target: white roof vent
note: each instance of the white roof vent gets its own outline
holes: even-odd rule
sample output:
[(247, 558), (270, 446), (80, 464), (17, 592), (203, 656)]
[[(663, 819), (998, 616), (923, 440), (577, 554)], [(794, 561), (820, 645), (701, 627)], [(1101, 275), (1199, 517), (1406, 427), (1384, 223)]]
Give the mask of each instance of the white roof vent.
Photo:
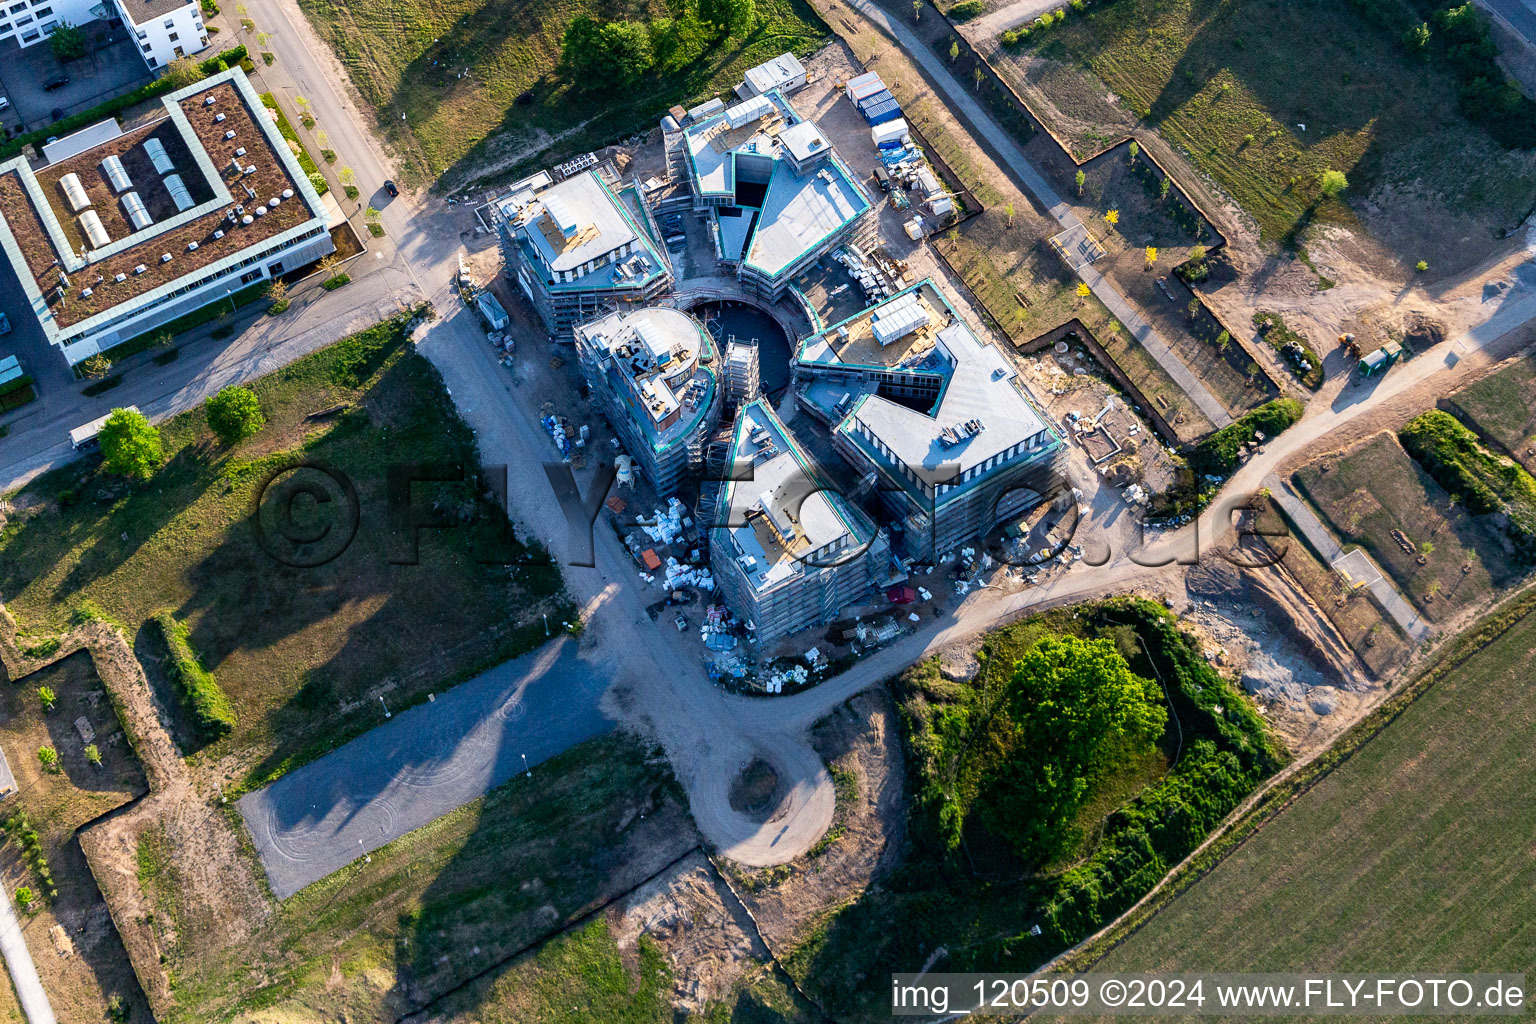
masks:
[(236, 132), (232, 129), (225, 131), (224, 136), (223, 136), (225, 140), (233, 140), (236, 136)]
[(226, 115), (223, 112), (216, 114), (214, 119), (215, 123), (222, 123), (226, 119)]
[(114, 281), (117, 283), (122, 283), (126, 281), (126, 274), (119, 273), (114, 276)]
[(141, 275), (147, 272), (147, 268), (144, 264), (140, 264), (135, 267), (133, 272), (137, 275)]
[(81, 294), (81, 298), (87, 298), (91, 297), (93, 293), (93, 288), (87, 287), (82, 289)]
[(160, 263), (167, 263), (171, 261), (172, 257), (170, 253), (163, 253), (160, 258)]
[(213, 232), (213, 238), (217, 240), (223, 238), (225, 233), (222, 229), (218, 229)]
[(102, 248), (110, 242), (110, 237), (102, 224), (96, 210), (87, 210), (78, 217), (82, 228), (93, 249), (94, 248)]
[(255, 165), (249, 165), (244, 168), (243, 174), (250, 175), (256, 173), (257, 169)]
[(197, 250), (200, 244), (196, 241), (190, 241), (187, 246), (187, 251), (192, 252)]
[(265, 216), (267, 212), (267, 208), (264, 206), (260, 206), (255, 209), (255, 216), (260, 217)]
[(204, 97), (203, 102), (203, 106), (212, 106), (216, 102), (216, 98), (213, 94), (209, 94)]
[(241, 218), (241, 223), (248, 226), (253, 223), (253, 217), (248, 214)]
[(281, 194), (281, 198), (286, 199), (293, 199), (294, 193), (292, 189), (284, 189)]
[(279, 206), (281, 202), (281, 198), (273, 196), (270, 200), (268, 205), (273, 208), (275, 208)]
[(247, 151), (244, 147), (238, 147), (234, 152), (235, 157), (241, 157), (245, 156)]

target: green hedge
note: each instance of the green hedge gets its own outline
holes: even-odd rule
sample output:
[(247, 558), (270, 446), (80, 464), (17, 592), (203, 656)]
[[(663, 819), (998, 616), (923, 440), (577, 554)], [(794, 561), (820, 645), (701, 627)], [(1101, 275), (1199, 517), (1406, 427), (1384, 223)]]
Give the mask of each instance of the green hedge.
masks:
[(1243, 445), (1255, 440), (1257, 432), (1263, 432), (1266, 438), (1273, 438), (1297, 421), (1305, 409), (1296, 399), (1282, 398), (1267, 403), (1207, 437), (1194, 448), (1188, 459), (1190, 466), (1198, 475), (1225, 476), (1237, 467), (1239, 454)]
[(34, 379), (29, 375), (24, 374), (19, 377), (0, 385), (0, 397), (13, 393), (31, 385)]
[[(116, 115), (126, 109), (174, 90), (174, 83), (163, 76), (132, 92), (105, 102), (83, 112), (66, 117), (44, 128), (19, 136), (0, 146), (0, 159), (19, 155), (27, 145), (37, 145), (54, 136), (63, 136)], [(246, 57), (246, 47), (239, 45), (204, 61), (199, 65), (205, 75), (213, 75), (239, 63)]]
[(1469, 511), (1475, 514), (1504, 513), (1508, 518), (1508, 534), (1526, 560), (1536, 557), (1536, 481), (1523, 467), (1486, 449), (1475, 434), (1446, 412), (1430, 410), (1406, 424), (1398, 434), (1404, 448), (1441, 487), (1464, 502)]
[(951, 7), (947, 13), (952, 20), (958, 22), (964, 22), (972, 19), (983, 13), (985, 6), (984, 0), (961, 0)]
[(202, 739), (210, 741), (226, 736), (236, 725), (236, 717), (233, 708), (212, 674), (202, 666), (190, 644), (186, 626), (178, 621), (168, 612), (161, 612), (152, 619), (168, 649), (167, 675), (176, 688), (178, 697), (191, 716), (195, 730)]
[(260, 97), (264, 105), (276, 112), (276, 126), (283, 137), (296, 145), (298, 149), (297, 158), (302, 169), (306, 175), (319, 173), (318, 167), (303, 146), (302, 142), (273, 95), (269, 93), (262, 93)]

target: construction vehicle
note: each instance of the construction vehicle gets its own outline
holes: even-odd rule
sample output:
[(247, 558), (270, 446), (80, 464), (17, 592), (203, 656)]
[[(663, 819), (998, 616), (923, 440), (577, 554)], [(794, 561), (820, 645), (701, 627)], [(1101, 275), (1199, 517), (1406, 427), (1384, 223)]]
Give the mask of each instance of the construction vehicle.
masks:
[(1350, 357), (1359, 359), (1360, 355), (1360, 347), (1354, 334), (1350, 333), (1344, 333), (1339, 335), (1338, 341), (1340, 347), (1346, 350)]

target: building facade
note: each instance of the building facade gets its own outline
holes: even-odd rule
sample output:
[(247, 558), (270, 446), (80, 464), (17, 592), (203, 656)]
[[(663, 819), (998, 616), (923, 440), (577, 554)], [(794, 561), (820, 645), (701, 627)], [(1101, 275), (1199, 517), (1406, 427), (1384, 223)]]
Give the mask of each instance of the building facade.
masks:
[(1018, 516), (1053, 495), (1062, 485), (1065, 444), (1035, 405), (1005, 354), (976, 337), (930, 278), (803, 341), (796, 360), (796, 386), (804, 407), (831, 428), (834, 449), (861, 474), (873, 474), (879, 501), (893, 524), (893, 542), (909, 557), (926, 562), (986, 533), (994, 524)]
[(194, 0), (113, 0), (118, 13), (135, 40), (148, 67), (158, 73), (174, 60), (207, 49), (210, 37), (203, 23), (201, 6)]
[(16, 273), (45, 334), (72, 365), (204, 306), (233, 300), (234, 294), (334, 252), (325, 207), (242, 71), (235, 67), (163, 98), (164, 115), (125, 132), (109, 121), (87, 129), (90, 145), (34, 171), (23, 157), (0, 163), (0, 248)]
[(19, 46), (24, 48), (45, 41), (60, 24), (80, 25), (98, 18), (99, 0), (6, 0), (0, 7), (0, 43), (13, 38)]
[(652, 307), (608, 314), (575, 327), (574, 338), (581, 369), (599, 405), (648, 481), (662, 498), (674, 494), (686, 476), (703, 468), (704, 446), (719, 417), (724, 398), (719, 373), (721, 363), (714, 342), (699, 322), (685, 312), (665, 307)]
[(808, 626), (833, 622), (844, 608), (866, 600), (885, 583), (891, 555), (887, 538), (854, 506), (824, 482), (767, 401), (759, 397), (739, 409), (722, 470), (710, 528), (710, 563), (719, 593), (751, 629), (760, 644), (770, 644)]
[(611, 311), (647, 305), (669, 290), (674, 278), (653, 219), (634, 186), (615, 188), (601, 170), (591, 169), (554, 184), (541, 175), (493, 206), (507, 269), (552, 335), (567, 338), (575, 325)]

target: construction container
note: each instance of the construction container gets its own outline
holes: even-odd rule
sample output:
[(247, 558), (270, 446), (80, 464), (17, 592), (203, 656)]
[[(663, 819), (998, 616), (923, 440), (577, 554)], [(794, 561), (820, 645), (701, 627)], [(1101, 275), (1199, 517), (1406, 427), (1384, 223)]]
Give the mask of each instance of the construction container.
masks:
[(849, 100), (856, 104), (863, 98), (885, 90), (884, 84), (879, 74), (874, 72), (868, 72), (850, 79), (846, 84), (844, 91)]
[(902, 117), (902, 112), (899, 103), (893, 98), (889, 98), (878, 104), (861, 108), (861, 112), (870, 126), (878, 125)]
[(907, 124), (904, 118), (899, 117), (890, 121), (875, 125), (871, 129), (871, 138), (877, 148), (887, 149), (898, 148), (906, 144), (910, 137)]

